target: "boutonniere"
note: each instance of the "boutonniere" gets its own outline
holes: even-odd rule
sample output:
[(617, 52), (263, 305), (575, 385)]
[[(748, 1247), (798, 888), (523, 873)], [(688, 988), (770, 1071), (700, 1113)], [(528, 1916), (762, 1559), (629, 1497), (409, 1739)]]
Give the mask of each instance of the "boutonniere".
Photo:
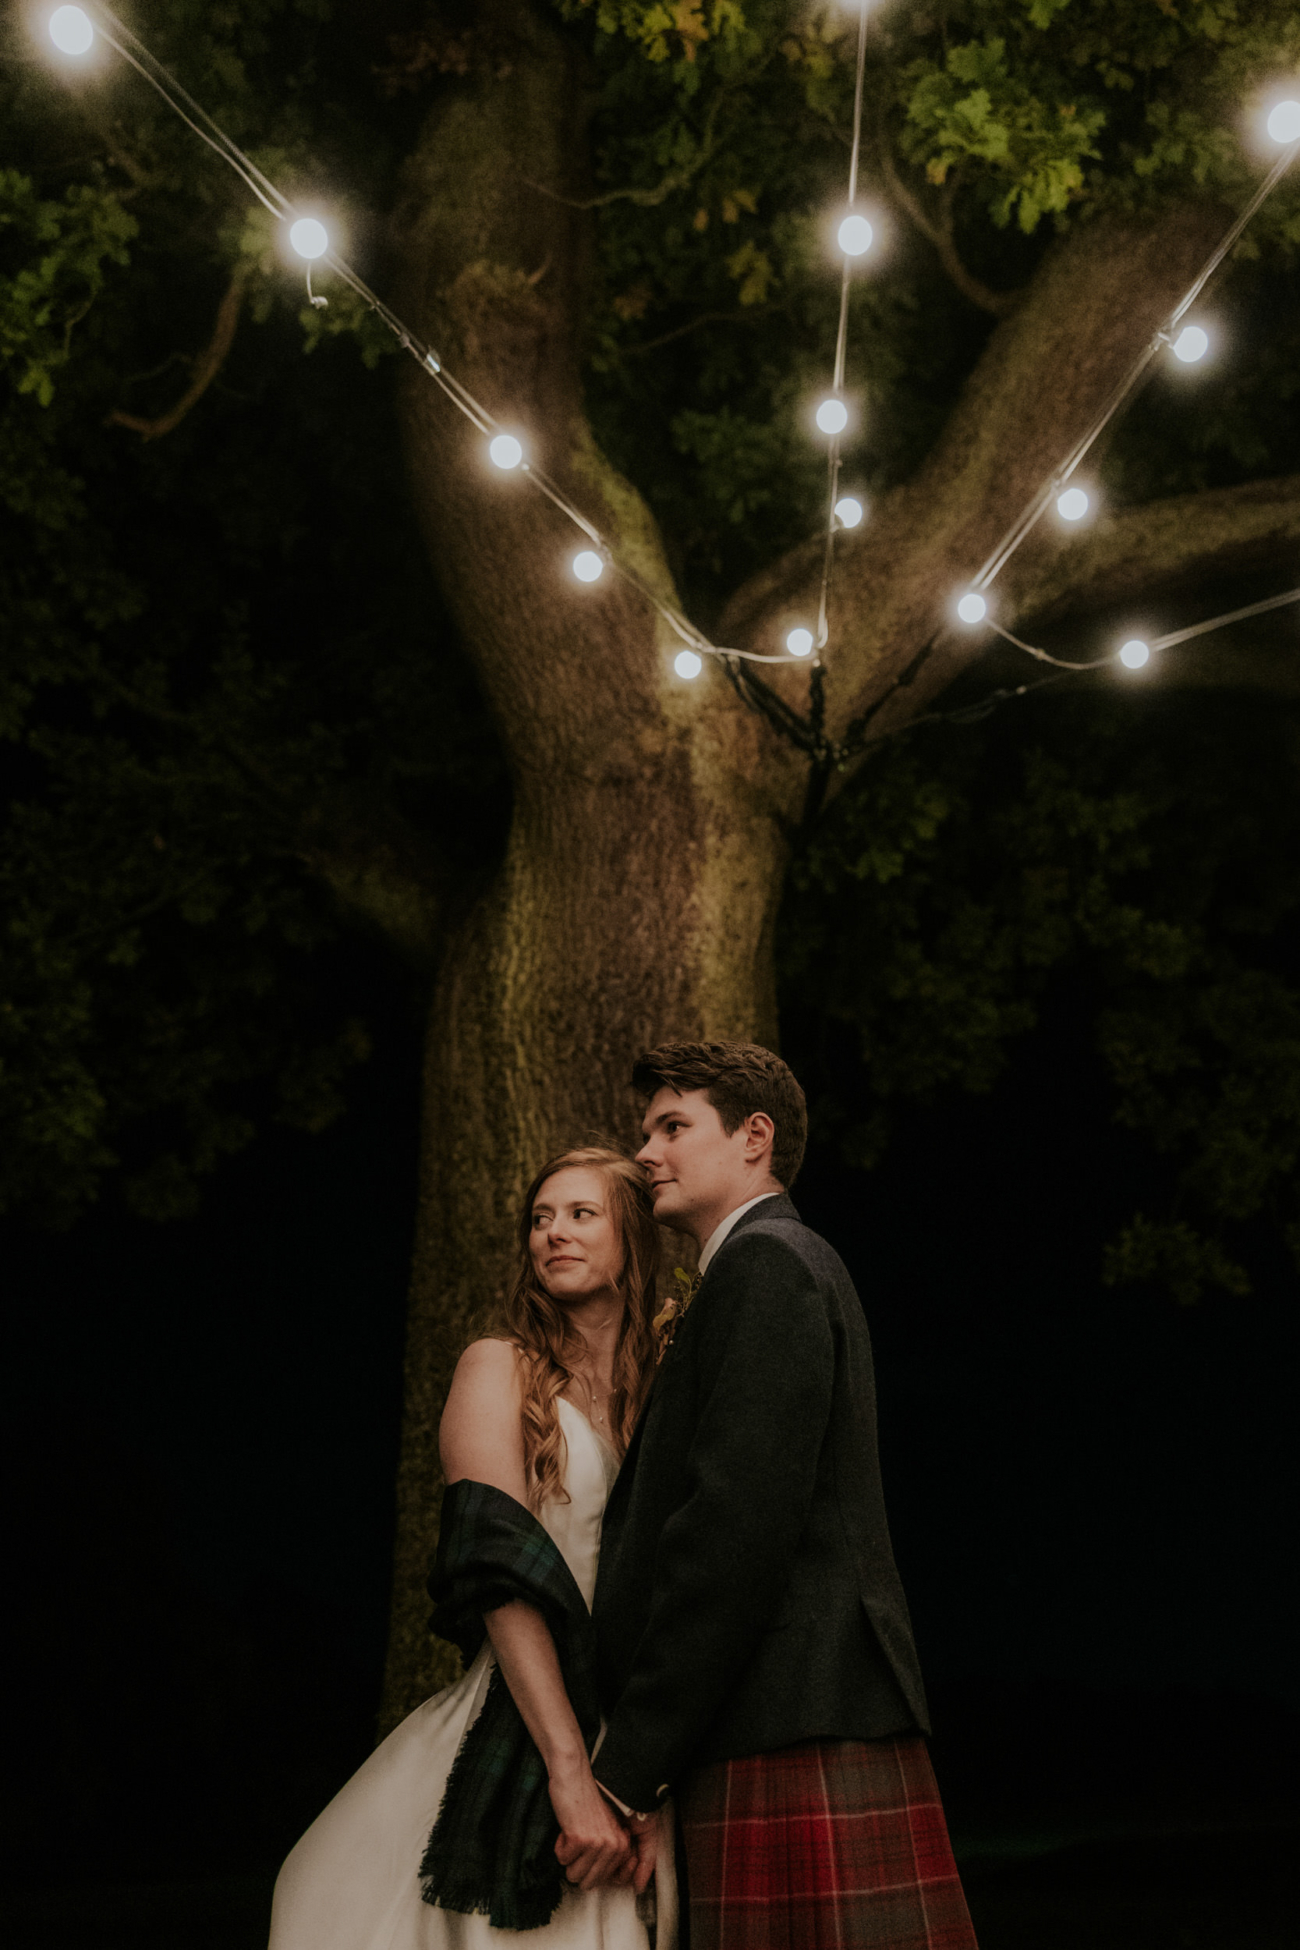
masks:
[(678, 1326), (684, 1317), (700, 1287), (702, 1276), (698, 1273), (692, 1276), (679, 1266), (672, 1270), (676, 1291), (668, 1296), (653, 1320), (652, 1326), (657, 1342), (656, 1360), (660, 1363), (674, 1340)]

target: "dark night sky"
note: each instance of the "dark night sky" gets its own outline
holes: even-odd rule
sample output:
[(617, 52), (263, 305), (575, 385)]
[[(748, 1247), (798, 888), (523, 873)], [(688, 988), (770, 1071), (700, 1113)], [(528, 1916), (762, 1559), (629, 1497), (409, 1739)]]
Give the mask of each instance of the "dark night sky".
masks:
[[(1246, 1301), (1211, 1300), (1193, 1309), (1099, 1284), (1100, 1244), (1127, 1206), (1143, 1167), (1106, 1122), (1079, 1025), (1064, 1006), (1028, 1044), (991, 1099), (955, 1098), (907, 1115), (884, 1168), (863, 1178), (814, 1151), (796, 1197), (845, 1255), (864, 1295), (877, 1351), (887, 1494), (937, 1714), (937, 1759), (959, 1837), (1270, 1818), (1289, 1800), (1295, 1721), (1294, 1380), (1300, 1321), (1285, 1273)], [(350, 964), (339, 980), (380, 1029), (349, 1118), (320, 1140), (276, 1132), (218, 1177), (199, 1221), (155, 1230), (103, 1208), (69, 1236), (8, 1228), (3, 1242), (11, 1300), (6, 1416), (19, 1487), (18, 1537), (7, 1546), (28, 1616), (16, 1717), (21, 1766), (6, 1823), (16, 1873), (144, 1875), (270, 1864), (368, 1749), (383, 1640), (405, 1280), (414, 1180), (418, 1027), (402, 990)]]

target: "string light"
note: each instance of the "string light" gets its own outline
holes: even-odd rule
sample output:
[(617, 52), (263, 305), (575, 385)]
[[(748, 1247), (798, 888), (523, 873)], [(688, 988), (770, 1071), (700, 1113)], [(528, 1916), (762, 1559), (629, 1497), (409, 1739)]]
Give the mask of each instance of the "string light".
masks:
[(329, 248), (329, 237), (325, 226), (316, 218), (304, 217), (296, 220), (290, 227), (289, 238), (292, 248), (302, 258), (309, 261), (316, 261), (325, 255)]
[[(1207, 633), (1300, 601), (1300, 587), (1167, 634), (1150, 642), (1135, 638), (1127, 641), (1115, 654), (1128, 668), (1141, 668), (1153, 652), (1165, 650)], [(1063, 660), (1039, 646), (1027, 643), (990, 618), (990, 627), (1005, 640), (1037, 660), (1065, 672), (1084, 672), (1099, 669), (1115, 660), (1110, 655), (1085, 661)]]
[(838, 396), (844, 387), (852, 262), (870, 247), (874, 233), (871, 225), (856, 209), (863, 112), (868, 0), (858, 0), (859, 13), (855, 71), (854, 103), (846, 205), (848, 214), (841, 220), (837, 234), (843, 258), (831, 399), (823, 401), (817, 413), (818, 428), (829, 436), (826, 518), (814, 648), (820, 653), (829, 639), (829, 603), (834, 561), (835, 538), (840, 529), (857, 526), (862, 513), (852, 522), (839, 517), (840, 434), (848, 424), (848, 413)]
[(1300, 101), (1288, 99), (1275, 105), (1268, 116), (1266, 126), (1270, 138), (1280, 145), (1290, 145), (1300, 141)]
[(871, 247), (874, 237), (873, 227), (867, 219), (859, 214), (850, 214), (839, 225), (837, 236), (839, 247), (846, 257), (854, 258), (864, 255)]
[(1175, 356), (1184, 364), (1194, 364), (1204, 357), (1209, 347), (1209, 336), (1203, 329), (1197, 326), (1185, 326), (1171, 347)]
[(1207, 258), (1190, 287), (1161, 326), (1149, 340), (1056, 472), (1041, 486), (997, 544), (973, 581), (977, 589), (987, 589), (1029, 534), (1053, 498), (1063, 489), (1097, 439), (1126, 402), (1162, 346), (1175, 343), (1172, 335), (1271, 192), (1275, 188), (1300, 152), (1300, 103), (1278, 103), (1269, 118), (1270, 132), (1278, 142), (1289, 141), (1289, 145)]
[[(1029, 646), (1020, 646), (1032, 649), (1033, 654), (1056, 666), (1054, 673), (1033, 683), (998, 687), (981, 699), (954, 709), (925, 712), (872, 737), (860, 734), (847, 743), (830, 748), (830, 762), (840, 764), (866, 750), (936, 724), (970, 725), (982, 721), (1001, 705), (1026, 697), (1044, 688), (1068, 681), (1071, 676), (1094, 671), (1118, 660), (1120, 653), (1088, 663), (1068, 663)], [(1148, 652), (1162, 650), (1236, 622), (1290, 604), (1300, 603), (1300, 587), (1239, 610), (1220, 615), (1140, 646)]]
[(603, 573), (605, 564), (601, 556), (592, 550), (582, 550), (574, 555), (571, 565), (574, 576), (580, 581), (586, 584), (591, 584), (599, 580)]
[[(774, 656), (712, 644), (633, 567), (620, 560), (590, 521), (540, 468), (525, 461), (522, 442), (505, 432), (469, 390), (449, 373), (437, 352), (422, 341), (331, 248), (324, 224), (297, 213), (280, 190), (197, 104), (122, 21), (97, 0), (90, 13), (77, 6), (56, 7), (46, 25), (58, 50), (75, 58), (89, 51), (99, 33), (160, 95), (177, 116), (231, 167), (272, 216), (288, 224), (291, 246), (310, 263), (327, 256), (330, 269), (362, 299), (456, 407), (488, 438), (491, 461), (506, 472), (521, 466), (525, 475), (595, 546), (574, 556), (571, 567), (580, 580), (597, 580), (606, 563), (643, 595), (685, 646), (673, 659), (678, 676), (690, 681), (700, 675), (706, 654), (739, 662), (778, 664), (805, 659), (827, 642), (827, 610), (835, 532), (860, 525), (864, 509), (854, 497), (838, 497), (839, 439), (850, 417), (842, 399), (848, 318), (849, 258), (863, 254), (872, 242), (872, 226), (854, 210), (860, 150), (867, 19), (866, 0), (859, 0), (859, 26), (847, 217), (838, 226), (844, 262), (833, 391), (817, 408), (817, 424), (830, 438), (830, 490), (817, 635), (803, 628), (788, 633), (786, 655)], [(1056, 494), (1062, 517), (1086, 495), (1065, 485), (1095, 440), (1124, 403), (1160, 347), (1168, 344), (1183, 363), (1195, 363), (1208, 348), (1208, 334), (1189, 326), (1174, 339), (1172, 333), (1300, 151), (1300, 101), (1289, 99), (1275, 103), (1266, 120), (1271, 139), (1286, 149), (1207, 260), (1190, 289), (1149, 342), (1069, 456), (1022, 513), (956, 606), (961, 621), (973, 625), (987, 618), (987, 604), (983, 594)], [(1222, 625), (1300, 599), (1300, 589), (1143, 645), (1134, 638), (1117, 653), (1157, 650)], [(1019, 647), (1064, 671), (1097, 667), (1065, 662), (1016, 639), (989, 618), (990, 626)], [(598, 564), (595, 574), (583, 574), (578, 562)]]
[(1089, 510), (1091, 504), (1088, 494), (1082, 489), (1077, 487), (1066, 490), (1057, 499), (1057, 512), (1064, 521), (1074, 523), (1082, 520)]
[(518, 439), (508, 434), (498, 434), (490, 441), (488, 450), (490, 458), (495, 466), (504, 471), (512, 470), (520, 466), (523, 459), (523, 448)]
[(81, 8), (64, 4), (55, 9), (48, 21), (48, 32), (56, 48), (67, 56), (78, 57), (87, 53), (95, 41), (95, 31), (92, 22)]
[[(734, 663), (789, 664), (792, 658), (713, 644), (631, 564), (619, 558), (608, 541), (542, 468), (525, 458), (521, 442), (505, 432), (473, 393), (449, 372), (439, 353), (420, 338), (332, 248), (325, 256), (329, 269), (360, 298), (459, 412), (469, 419), (492, 448), (502, 440), (495, 463), (509, 469), (519, 466), (533, 488), (543, 494), (600, 551), (611, 569), (636, 590), (694, 656), (715, 656)], [(173, 113), (233, 171), (274, 219), (291, 227), (301, 215), (280, 190), (171, 75), (143, 43), (101, 0), (92, 5), (95, 30), (160, 96)]]

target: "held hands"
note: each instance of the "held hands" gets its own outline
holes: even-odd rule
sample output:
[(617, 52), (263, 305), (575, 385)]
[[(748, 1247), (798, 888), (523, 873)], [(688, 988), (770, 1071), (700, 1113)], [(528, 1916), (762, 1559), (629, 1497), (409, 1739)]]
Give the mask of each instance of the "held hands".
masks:
[[(580, 1763), (550, 1770), (549, 1795), (562, 1831), (555, 1848), (569, 1882), (585, 1890), (603, 1886), (626, 1885), (640, 1874), (640, 1858), (629, 1832), (597, 1787), (584, 1754)], [(637, 1880), (638, 1891), (648, 1882), (648, 1872), (644, 1881)]]
[(659, 1815), (653, 1814), (634, 1817), (628, 1826), (635, 1859), (633, 1882), (638, 1895), (644, 1891), (654, 1876), (659, 1844)]

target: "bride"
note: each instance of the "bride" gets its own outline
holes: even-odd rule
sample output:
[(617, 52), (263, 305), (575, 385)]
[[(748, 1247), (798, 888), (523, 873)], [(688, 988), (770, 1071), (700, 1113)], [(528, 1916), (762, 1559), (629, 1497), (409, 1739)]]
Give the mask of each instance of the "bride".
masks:
[(600, 1732), (589, 1624), (604, 1506), (653, 1374), (652, 1322), (658, 1234), (641, 1170), (614, 1150), (585, 1146), (549, 1161), (535, 1177), (520, 1211), (518, 1264), (504, 1305), (501, 1336), (472, 1342), (458, 1363), (439, 1433), (446, 1493), (434, 1576), (435, 1630), (459, 1644), (469, 1666), (460, 1681), (420, 1706), (380, 1745), (295, 1846), (276, 1881), (269, 1950), (503, 1950), (506, 1941), (568, 1950), (672, 1950), (677, 1913), (670, 1849), (655, 1870), (653, 1898), (637, 1889), (649, 1880), (649, 1851), (640, 1854), (592, 1778), (589, 1756)]

